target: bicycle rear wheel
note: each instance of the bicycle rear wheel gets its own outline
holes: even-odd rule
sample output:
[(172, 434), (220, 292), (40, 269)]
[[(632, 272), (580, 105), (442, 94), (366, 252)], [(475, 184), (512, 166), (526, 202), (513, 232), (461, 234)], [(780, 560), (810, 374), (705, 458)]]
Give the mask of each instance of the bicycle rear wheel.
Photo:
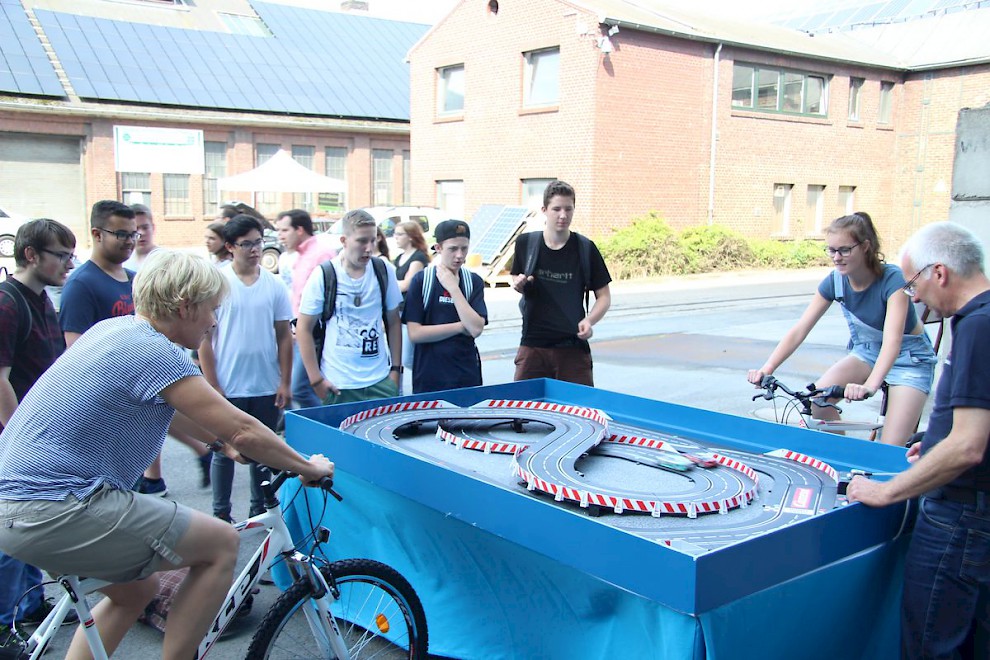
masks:
[[(407, 580), (391, 567), (376, 561), (365, 559), (354, 559), (335, 562), (320, 569), (328, 582), (335, 581), (341, 596), (330, 608), (352, 658), (369, 658), (423, 660), (427, 658), (428, 636), (425, 614), (420, 600)], [(282, 594), (265, 616), (248, 649), (247, 659), (325, 658), (318, 647), (326, 645), (314, 642), (314, 634), (307, 613), (315, 611), (309, 583), (298, 581)]]

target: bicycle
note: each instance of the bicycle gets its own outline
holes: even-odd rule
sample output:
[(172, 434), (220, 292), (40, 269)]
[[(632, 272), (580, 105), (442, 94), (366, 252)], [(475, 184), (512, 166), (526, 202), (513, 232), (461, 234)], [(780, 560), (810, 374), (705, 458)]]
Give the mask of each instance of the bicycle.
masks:
[[(293, 582), (266, 613), (247, 650), (248, 659), (301, 658), (333, 658), (340, 660), (372, 657), (422, 660), (428, 657), (428, 633), (424, 609), (414, 589), (404, 577), (388, 565), (369, 559), (351, 559), (332, 562), (316, 555), (321, 544), (328, 541), (331, 532), (323, 526), (315, 527), (306, 539), (314, 540), (308, 555), (297, 550), (288, 530), (276, 492), (285, 481), (297, 475), (282, 471), (262, 485), (266, 511), (235, 525), (237, 532), (264, 527), (269, 531), (234, 582), (208, 633), (197, 650), (196, 659), (205, 657), (225, 630), (266, 571), (278, 561), (285, 563)], [(43, 622), (13, 654), (7, 644), (0, 651), (0, 657), (33, 660), (41, 657), (71, 607), (77, 612), (94, 660), (103, 660), (107, 657), (85, 596), (109, 584), (105, 581), (63, 574), (56, 579), (66, 592)], [(325, 478), (319, 486), (339, 501), (343, 499), (332, 487), (332, 481)]]
[[(759, 387), (763, 388), (764, 392), (753, 396), (752, 401), (762, 398), (773, 402), (775, 422), (786, 424), (795, 424), (802, 428), (835, 433), (856, 432), (870, 432), (869, 440), (878, 440), (883, 427), (887, 408), (887, 382), (880, 387), (882, 397), (879, 416), (877, 422), (866, 422), (814, 419), (811, 405), (832, 408), (841, 413), (843, 409), (828, 400), (844, 398), (845, 386), (835, 385), (825, 388), (819, 388), (812, 382), (804, 391), (792, 390), (774, 377), (767, 375), (762, 378)], [(786, 401), (779, 410), (778, 403), (781, 398)], [(792, 421), (795, 412), (799, 417)]]

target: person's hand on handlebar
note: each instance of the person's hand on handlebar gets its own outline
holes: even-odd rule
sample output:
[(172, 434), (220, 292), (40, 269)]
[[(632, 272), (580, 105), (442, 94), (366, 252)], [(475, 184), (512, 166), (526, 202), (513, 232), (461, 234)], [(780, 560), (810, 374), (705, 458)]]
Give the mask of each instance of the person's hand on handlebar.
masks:
[(317, 486), (323, 477), (333, 478), (334, 474), (334, 463), (321, 454), (315, 454), (309, 457), (308, 461), (310, 468), (306, 473), (300, 473), (299, 477), (306, 486)]
[(748, 381), (758, 387), (762, 386), (761, 383), (764, 377), (770, 375), (770, 373), (765, 371), (762, 369), (752, 369), (748, 371), (747, 378)]
[(868, 399), (876, 393), (876, 389), (868, 387), (865, 385), (851, 383), (846, 385), (844, 392), (845, 399), (849, 401), (856, 401)]

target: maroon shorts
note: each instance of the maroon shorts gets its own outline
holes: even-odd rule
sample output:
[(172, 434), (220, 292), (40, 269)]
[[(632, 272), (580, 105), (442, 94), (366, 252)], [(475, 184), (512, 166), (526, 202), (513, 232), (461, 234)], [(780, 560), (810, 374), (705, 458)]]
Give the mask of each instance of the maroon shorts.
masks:
[(593, 387), (593, 365), (590, 351), (581, 346), (548, 348), (520, 346), (514, 361), (515, 367), (514, 381), (541, 378), (550, 378)]

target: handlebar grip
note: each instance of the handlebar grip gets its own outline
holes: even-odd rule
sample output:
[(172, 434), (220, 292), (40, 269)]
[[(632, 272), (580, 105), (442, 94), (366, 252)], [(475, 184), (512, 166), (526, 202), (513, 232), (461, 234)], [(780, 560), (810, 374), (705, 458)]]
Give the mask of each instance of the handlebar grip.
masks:
[(821, 391), (821, 397), (825, 399), (840, 398), (844, 398), (845, 387), (841, 385), (833, 385)]
[(331, 495), (338, 501), (342, 501), (343, 497), (339, 493), (333, 489), (333, 480), (329, 477), (322, 477), (318, 483), (319, 487), (327, 492)]

